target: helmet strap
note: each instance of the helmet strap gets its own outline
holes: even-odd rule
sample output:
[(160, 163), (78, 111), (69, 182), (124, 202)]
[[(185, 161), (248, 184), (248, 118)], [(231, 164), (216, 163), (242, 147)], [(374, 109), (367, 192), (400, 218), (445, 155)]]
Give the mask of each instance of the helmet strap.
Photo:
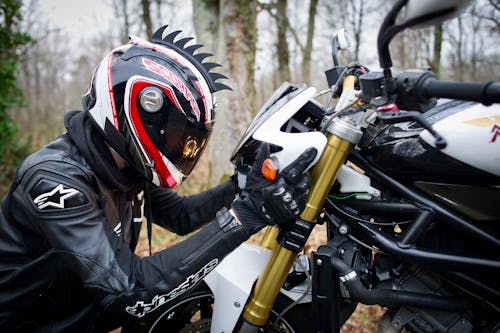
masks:
[(152, 224), (150, 194), (149, 190), (150, 186), (150, 183), (146, 181), (145, 186), (144, 192), (145, 198), (145, 215), (147, 228), (147, 232), (149, 251), (149, 256), (153, 255), (152, 254)]
[(124, 169), (126, 167), (126, 163), (116, 151), (116, 150), (112, 148), (108, 143), (107, 145), (111, 152), (111, 154), (117, 166), (120, 170)]

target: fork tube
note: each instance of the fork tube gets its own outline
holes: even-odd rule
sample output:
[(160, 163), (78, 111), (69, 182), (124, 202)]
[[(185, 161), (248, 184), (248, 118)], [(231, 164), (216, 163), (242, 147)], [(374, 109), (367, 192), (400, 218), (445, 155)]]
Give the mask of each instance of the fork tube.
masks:
[(276, 243), (276, 239), (278, 235), (279, 231), (278, 227), (268, 226), (265, 229), (264, 234), (260, 243), (260, 247), (261, 246), (270, 250), (272, 250)]
[[(339, 119), (328, 128), (327, 144), (321, 157), (311, 171), (311, 184), (305, 208), (299, 218), (313, 224), (321, 211), (323, 203), (341, 167), (344, 163), (351, 149), (361, 136), (361, 132), (345, 121)], [(297, 254), (283, 247), (275, 241), (270, 258), (261, 276), (256, 283), (254, 290), (244, 310), (244, 317), (247, 323), (257, 327), (262, 327), (267, 321), (276, 298), (295, 260)], [(355, 134), (344, 135), (347, 127), (350, 132), (354, 130)]]

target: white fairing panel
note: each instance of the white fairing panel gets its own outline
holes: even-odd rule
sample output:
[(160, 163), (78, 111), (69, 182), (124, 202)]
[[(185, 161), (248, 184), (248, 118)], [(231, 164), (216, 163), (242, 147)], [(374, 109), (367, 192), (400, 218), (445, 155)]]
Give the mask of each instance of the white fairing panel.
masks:
[(278, 159), (280, 170), (291, 164), (294, 161), (307, 149), (311, 147), (316, 148), (317, 153), (315, 158), (309, 167), (315, 164), (319, 159), (326, 145), (327, 141), (326, 136), (320, 132), (285, 133), (280, 130), (281, 126), (287, 121), (311, 99), (316, 92), (315, 88), (309, 87), (289, 101), (277, 112), (272, 115), (257, 129), (253, 135), (255, 139), (282, 147), (281, 151), (271, 154)]
[[(496, 104), (488, 107), (480, 104), (475, 105), (439, 121), (432, 127), (447, 140), (447, 147), (442, 152), (462, 162), (498, 176), (500, 176), (500, 105)], [(420, 136), (424, 140), (434, 147), (434, 139), (428, 131), (423, 131)]]
[(232, 332), (241, 314), (252, 289), (254, 283), (262, 272), (269, 258), (271, 251), (256, 245), (247, 243), (242, 243), (239, 247), (227, 256), (204, 280), (213, 292), (215, 297), (211, 328), (212, 333)]

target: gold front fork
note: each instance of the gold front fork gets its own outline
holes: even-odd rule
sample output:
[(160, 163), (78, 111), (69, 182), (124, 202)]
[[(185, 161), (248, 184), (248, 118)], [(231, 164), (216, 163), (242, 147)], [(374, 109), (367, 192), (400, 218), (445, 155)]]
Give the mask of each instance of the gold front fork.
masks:
[[(283, 247), (275, 241), (278, 232), (276, 228), (270, 229), (269, 227), (264, 236), (262, 244), (268, 247), (272, 246), (272, 253), (268, 262), (261, 276), (258, 280), (251, 296), (244, 310), (244, 317), (247, 322), (254, 326), (261, 327), (266, 323), (276, 298), (295, 260), (297, 254)], [(342, 138), (335, 134), (335, 130), (327, 136), (327, 144), (320, 159), (313, 168), (311, 172), (311, 185), (305, 208), (301, 214), (300, 218), (313, 224), (321, 211), (325, 199), (329, 191), (335, 180), (340, 168), (344, 163), (353, 145), (350, 141)]]

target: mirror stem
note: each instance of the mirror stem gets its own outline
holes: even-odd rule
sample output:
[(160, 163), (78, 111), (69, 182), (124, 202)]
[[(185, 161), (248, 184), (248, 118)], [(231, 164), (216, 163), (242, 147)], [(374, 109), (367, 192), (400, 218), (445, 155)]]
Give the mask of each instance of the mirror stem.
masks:
[(379, 61), (381, 68), (386, 69), (392, 67), (392, 62), (389, 49), (389, 44), (392, 39), (400, 30), (395, 24), (395, 20), (397, 16), (401, 10), (408, 0), (398, 0), (395, 4), (391, 9), (388, 14), (385, 18), (380, 28), (377, 40), (377, 45), (379, 57)]

